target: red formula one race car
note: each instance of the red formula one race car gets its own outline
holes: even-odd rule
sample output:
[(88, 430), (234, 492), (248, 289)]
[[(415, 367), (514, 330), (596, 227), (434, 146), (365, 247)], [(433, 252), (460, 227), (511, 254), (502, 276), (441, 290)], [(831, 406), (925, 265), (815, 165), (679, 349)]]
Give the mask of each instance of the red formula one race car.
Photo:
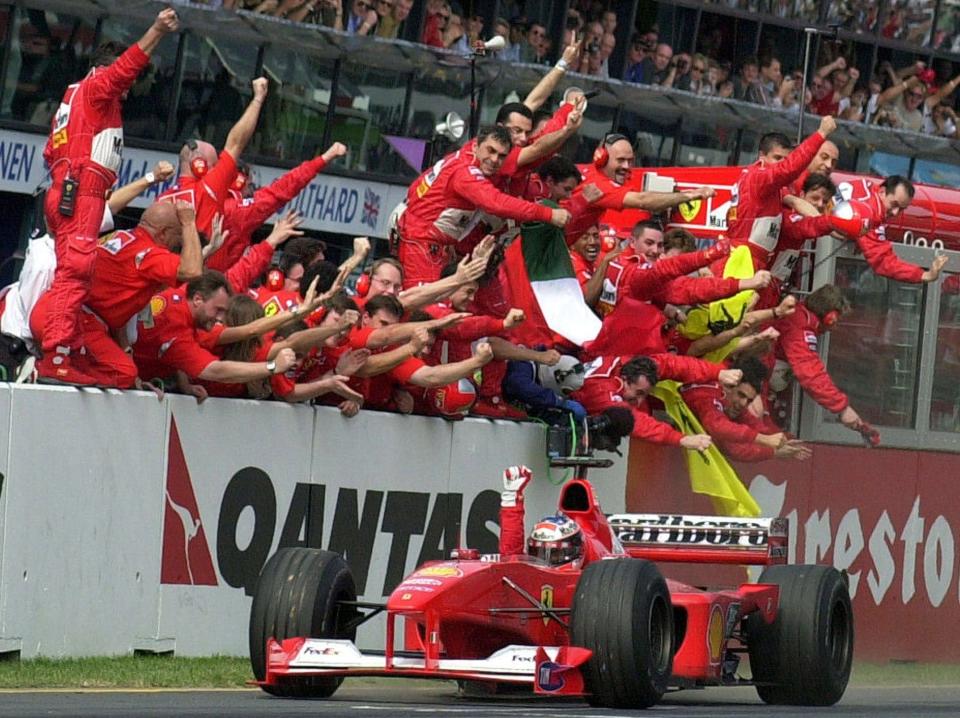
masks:
[[(593, 705), (623, 708), (654, 706), (669, 688), (754, 684), (763, 701), (782, 704), (830, 705), (841, 699), (849, 678), (853, 649), (853, 618), (846, 578), (830, 566), (786, 564), (788, 534), (786, 519), (751, 519), (641, 514), (604, 516), (582, 467), (605, 461), (577, 456), (578, 476), (562, 486), (557, 521), (537, 524), (530, 540), (566, 521), (575, 522), (576, 558), (554, 563), (523, 553), (505, 555), (502, 525), (500, 554), (482, 556), (475, 550), (459, 549), (451, 560), (427, 562), (396, 587), (385, 604), (358, 602), (350, 569), (340, 555), (318, 549), (282, 548), (265, 565), (254, 597), (250, 625), (250, 651), (254, 675), (264, 691), (281, 697), (326, 697), (333, 694), (346, 676), (391, 676), (525, 684), (541, 695), (583, 696)], [(767, 565), (758, 583), (707, 590), (664, 579), (654, 561)], [(386, 635), (381, 652), (362, 651), (354, 644), (356, 629), (364, 620), (386, 610)], [(748, 653), (753, 677), (748, 680), (738, 676), (739, 658)], [(557, 541), (558, 547), (574, 544), (573, 537)], [(395, 649), (402, 635), (406, 650)]]

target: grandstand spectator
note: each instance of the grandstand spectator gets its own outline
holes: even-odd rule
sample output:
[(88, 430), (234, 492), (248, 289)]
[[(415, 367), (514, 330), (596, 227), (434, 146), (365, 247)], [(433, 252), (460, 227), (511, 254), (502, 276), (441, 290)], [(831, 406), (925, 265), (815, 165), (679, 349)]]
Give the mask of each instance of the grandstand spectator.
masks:
[(221, 360), (200, 344), (200, 330), (208, 331), (224, 317), (231, 293), (230, 285), (222, 273), (207, 269), (201, 276), (190, 281), (185, 288), (177, 288), (154, 296), (151, 301), (152, 317), (146, 321), (138, 321), (138, 337), (134, 347), (134, 356), (141, 380), (168, 379), (181, 370), (192, 381), (198, 379), (228, 383), (245, 383), (287, 371), (295, 362), (294, 352), (289, 349), (282, 350), (275, 359), (267, 362), (237, 362)]
[(613, 10), (608, 9), (603, 12), (601, 16), (601, 24), (605, 34), (615, 34), (618, 21), (617, 13)]
[(443, 39), (444, 47), (454, 50), (459, 48), (465, 36), (465, 33), (461, 16), (455, 13), (451, 12), (443, 32)]
[(500, 170), (513, 144), (510, 132), (500, 125), (479, 132), (475, 153), (470, 155), (460, 152), (449, 157), (437, 171), (431, 168), (412, 184), (407, 196), (407, 206), (398, 223), (400, 242), (399, 256), (404, 268), (404, 287), (437, 280), (445, 263), (444, 248), (459, 241), (476, 209), (481, 209), (493, 215), (523, 221), (545, 221), (562, 227), (569, 219), (569, 211), (561, 209), (553, 209), (512, 197), (497, 190), (492, 181)]
[(782, 78), (780, 60), (771, 54), (761, 59), (759, 66), (759, 73), (756, 79), (747, 87), (743, 100), (770, 107), (782, 107), (782, 100), (779, 95)]
[(712, 95), (716, 94), (716, 90), (713, 84), (707, 75), (708, 65), (707, 57), (697, 52), (692, 58), (689, 71), (678, 79), (674, 85), (677, 89), (688, 91), (700, 95)]
[(634, 417), (634, 428), (631, 436), (655, 443), (672, 445), (695, 450), (704, 450), (712, 444), (710, 436), (703, 434), (684, 435), (672, 426), (653, 418), (650, 414), (646, 399), (659, 379), (670, 379), (686, 383), (695, 383), (719, 381), (724, 384), (739, 382), (741, 372), (727, 369), (720, 365), (696, 359), (668, 354), (659, 354), (651, 356), (636, 356), (627, 361), (622, 357), (600, 357), (587, 365), (583, 386), (571, 394), (571, 398), (583, 405), (591, 416), (611, 407), (629, 407)]
[[(387, 39), (394, 39), (400, 36), (401, 29), (413, 6), (413, 0), (378, 0), (376, 8), (379, 16), (379, 20), (375, 29), (376, 36)], [(385, 13), (386, 5), (390, 5), (390, 11)]]
[(669, 44), (661, 43), (656, 46), (654, 53), (643, 60), (638, 67), (625, 78), (628, 81), (643, 84), (663, 84), (671, 74), (671, 65), (673, 57), (673, 51)]
[(351, 34), (362, 35), (366, 35), (371, 34), (374, 30), (378, 20), (378, 13), (374, 7), (374, 3), (369, 0), (350, 0), (350, 10), (346, 17), (344, 31)]
[(506, 19), (498, 17), (495, 21), (493, 27), (493, 35), (502, 37), (505, 43), (505, 47), (494, 52), (497, 58), (506, 62), (519, 62), (519, 46), (511, 44), (511, 28), (510, 24)]
[(642, 37), (638, 35), (634, 35), (628, 48), (627, 53), (623, 76), (625, 80), (632, 81), (631, 77), (636, 77), (641, 71), (641, 64), (645, 60), (649, 53), (649, 49), (644, 43)]
[(546, 37), (546, 27), (538, 22), (534, 22), (530, 24), (526, 34), (520, 44), (520, 61), (526, 63), (545, 64), (548, 60), (543, 54), (543, 42)]
[(186, 201), (194, 207), (197, 218), (197, 228), (202, 234), (209, 235), (214, 216), (223, 213), (223, 208), (237, 175), (237, 162), (255, 131), (263, 104), (267, 95), (268, 81), (261, 77), (252, 81), (253, 97), (243, 114), (228, 134), (223, 149), (218, 156), (214, 147), (205, 141), (189, 140), (182, 148), (179, 155), (179, 176), (173, 187), (162, 194), (159, 200), (174, 201)]
[(458, 42), (455, 49), (459, 52), (465, 55), (471, 53), (478, 42), (483, 42), (482, 34), (484, 25), (484, 20), (481, 15), (475, 14), (466, 18), (465, 23), (465, 29)]
[(723, 386), (716, 382), (701, 384), (684, 384), (679, 391), (685, 403), (696, 415), (703, 427), (726, 456), (739, 461), (761, 461), (776, 458), (808, 459), (813, 453), (803, 442), (789, 438), (773, 425), (758, 418), (748, 408), (761, 392), (769, 373), (766, 367), (757, 358), (749, 357), (733, 363), (732, 368), (742, 371), (742, 379), (737, 385)]
[(601, 62), (600, 70), (598, 76), (605, 79), (610, 78), (609, 65), (609, 60), (616, 46), (616, 38), (613, 33), (605, 32), (601, 39), (599, 58)]
[(733, 97), (739, 100), (745, 100), (748, 91), (759, 78), (759, 63), (756, 57), (748, 56), (741, 64), (739, 72), (734, 80)]
[[(888, 110), (887, 121), (897, 127), (917, 132), (923, 131), (925, 116), (960, 84), (960, 75), (954, 78), (936, 90), (929, 91), (924, 81), (916, 74), (911, 74), (909, 77), (893, 84), (877, 97), (877, 108), (878, 124), (884, 110)], [(915, 72), (917, 66), (911, 66), (900, 72)]]
[(958, 129), (960, 126), (960, 119), (954, 109), (945, 104), (941, 103), (934, 107), (932, 114), (925, 118), (924, 123), (924, 132), (928, 134), (956, 139), (960, 136)]
[(113, 43), (103, 44), (92, 56), (91, 69), (85, 78), (68, 87), (53, 123), (43, 155), (51, 173), (51, 186), (45, 197), (44, 212), (47, 227), (56, 242), (57, 266), (49, 292), (50, 312), (42, 347), (44, 356), (37, 365), (38, 374), (50, 380), (79, 385), (93, 385), (95, 381), (86, 370), (81, 354), (81, 307), (87, 299), (96, 259), (96, 240), (103, 218), (107, 192), (114, 182), (121, 164), (123, 143), (121, 104), (126, 93), (149, 62), (150, 55), (167, 34), (177, 31), (179, 22), (176, 12), (168, 8), (161, 11), (145, 34), (125, 51)]
[(444, 0), (427, 0), (426, 7), (426, 15), (420, 40), (422, 44), (434, 47), (444, 47), (443, 40), (443, 35), (451, 13), (450, 5)]

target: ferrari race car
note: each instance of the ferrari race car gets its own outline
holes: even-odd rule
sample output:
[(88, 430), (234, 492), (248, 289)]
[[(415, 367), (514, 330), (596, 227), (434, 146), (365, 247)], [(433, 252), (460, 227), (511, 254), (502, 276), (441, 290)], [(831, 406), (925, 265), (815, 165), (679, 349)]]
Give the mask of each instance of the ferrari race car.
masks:
[[(851, 603), (845, 577), (831, 566), (787, 564), (787, 520), (637, 514), (604, 516), (586, 478), (575, 478), (563, 485), (558, 507), (582, 529), (582, 558), (556, 567), (529, 555), (480, 555), (476, 550), (458, 549), (450, 560), (426, 562), (397, 586), (384, 604), (358, 601), (350, 568), (339, 554), (301, 547), (280, 549), (264, 566), (253, 601), (250, 622), (250, 654), (256, 681), (268, 694), (289, 697), (330, 697), (347, 676), (394, 676), (527, 685), (539, 695), (582, 696), (594, 706), (637, 708), (654, 706), (669, 688), (754, 684), (761, 699), (773, 704), (832, 705), (842, 697), (850, 675), (854, 635)], [(766, 565), (759, 581), (728, 589), (707, 590), (664, 579), (654, 561)], [(361, 651), (354, 642), (358, 625), (385, 610), (386, 633), (382, 651)], [(748, 654), (752, 679), (738, 676), (739, 659)], [(405, 650), (395, 648), (402, 637)]]

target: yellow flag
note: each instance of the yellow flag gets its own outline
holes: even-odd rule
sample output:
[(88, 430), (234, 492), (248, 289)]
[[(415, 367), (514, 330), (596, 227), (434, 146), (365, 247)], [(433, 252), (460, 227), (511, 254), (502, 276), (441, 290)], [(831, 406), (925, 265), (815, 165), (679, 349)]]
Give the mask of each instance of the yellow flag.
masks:
[[(717, 515), (739, 517), (756, 517), (760, 515), (760, 508), (739, 478), (735, 471), (717, 447), (713, 445), (704, 452), (683, 449), (693, 491), (710, 497)], [(685, 435), (706, 433), (696, 416), (684, 402), (679, 392), (679, 382), (668, 380), (660, 380), (653, 389), (651, 393), (663, 402), (668, 414)]]
[[(712, 326), (722, 326), (725, 330), (739, 324), (746, 312), (755, 294), (754, 290), (744, 290), (730, 297), (712, 302), (709, 306), (709, 320)], [(739, 279), (751, 278), (755, 272), (752, 256), (748, 246), (740, 245), (732, 250), (724, 266), (723, 278), (733, 277)]]

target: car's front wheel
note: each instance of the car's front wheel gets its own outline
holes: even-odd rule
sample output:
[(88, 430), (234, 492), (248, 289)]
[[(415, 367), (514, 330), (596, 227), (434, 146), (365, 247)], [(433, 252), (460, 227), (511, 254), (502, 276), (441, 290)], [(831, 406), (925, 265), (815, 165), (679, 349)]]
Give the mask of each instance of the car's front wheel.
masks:
[(571, 645), (592, 649), (593, 655), (584, 667), (583, 673), (591, 704), (613, 708), (644, 708), (656, 704), (665, 692), (672, 669), (673, 651), (673, 609), (666, 583), (655, 565), (648, 561), (630, 558), (597, 561), (587, 565), (578, 582), (572, 606), (570, 627)]
[[(280, 549), (264, 566), (258, 581), (251, 609), (249, 629), (249, 647), (253, 674), (258, 681), (266, 677), (266, 644), (269, 637), (279, 641), (293, 637), (336, 638), (354, 640), (356, 631), (346, 628), (355, 611), (342, 609), (340, 601), (356, 601), (356, 587), (349, 567), (340, 555), (324, 550), (300, 547)], [(269, 693), (285, 697), (330, 697), (342, 683), (342, 677), (305, 676), (285, 679), (280, 684), (262, 687)]]

